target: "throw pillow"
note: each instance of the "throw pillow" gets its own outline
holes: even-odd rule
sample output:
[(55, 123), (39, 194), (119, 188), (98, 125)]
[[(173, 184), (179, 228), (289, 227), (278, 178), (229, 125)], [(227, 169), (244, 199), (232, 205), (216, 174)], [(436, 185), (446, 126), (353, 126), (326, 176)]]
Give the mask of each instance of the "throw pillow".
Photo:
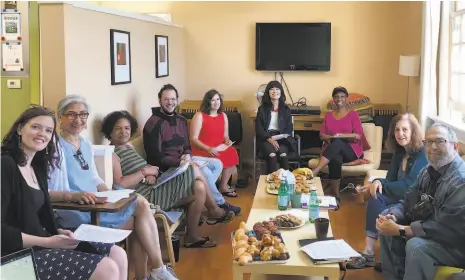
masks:
[[(372, 106), (370, 99), (370, 98), (361, 94), (355, 93), (350, 93), (346, 99), (347, 107), (357, 111), (357, 110), (366, 108), (368, 106)], [(327, 109), (330, 110), (334, 110), (336, 107), (333, 99), (332, 98), (328, 101), (327, 105)]]
[(368, 164), (371, 162), (367, 159), (363, 159), (364, 158), (360, 159), (357, 159), (351, 162), (341, 164), (344, 166), (355, 166), (364, 164)]

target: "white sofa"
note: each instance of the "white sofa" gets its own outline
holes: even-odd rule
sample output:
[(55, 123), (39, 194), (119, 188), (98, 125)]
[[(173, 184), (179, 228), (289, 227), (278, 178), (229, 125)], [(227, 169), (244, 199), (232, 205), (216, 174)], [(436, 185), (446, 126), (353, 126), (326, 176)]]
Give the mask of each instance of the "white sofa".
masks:
[[(372, 123), (363, 123), (362, 125), (365, 136), (371, 148), (370, 150), (364, 151), (364, 158), (369, 160), (371, 162), (369, 164), (365, 164), (354, 166), (342, 166), (342, 176), (364, 176), (367, 172), (371, 170), (375, 170), (379, 168), (381, 160), (382, 146), (383, 130), (381, 126), (376, 126)], [(319, 162), (319, 158), (309, 160), (308, 164), (311, 169), (315, 168)], [(322, 173), (328, 173), (328, 168), (327, 166), (322, 169)]]

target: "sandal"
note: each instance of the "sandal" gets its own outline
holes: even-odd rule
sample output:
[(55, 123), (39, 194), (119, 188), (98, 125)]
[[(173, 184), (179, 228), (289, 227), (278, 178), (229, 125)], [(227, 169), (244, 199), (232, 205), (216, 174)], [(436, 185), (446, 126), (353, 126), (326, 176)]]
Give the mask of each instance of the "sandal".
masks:
[(225, 211), (225, 213), (222, 217), (218, 218), (207, 218), (206, 223), (211, 226), (219, 223), (228, 223), (232, 221), (234, 219), (235, 215), (233, 211)]
[(237, 197), (237, 194), (235, 190), (229, 189), (229, 190), (225, 192), (221, 192), (221, 194), (225, 196), (234, 198)]
[(215, 247), (217, 246), (216, 242), (212, 241), (211, 241), (209, 237), (202, 237), (202, 239), (195, 242), (189, 243), (185, 243), (184, 246), (186, 248), (210, 248)]

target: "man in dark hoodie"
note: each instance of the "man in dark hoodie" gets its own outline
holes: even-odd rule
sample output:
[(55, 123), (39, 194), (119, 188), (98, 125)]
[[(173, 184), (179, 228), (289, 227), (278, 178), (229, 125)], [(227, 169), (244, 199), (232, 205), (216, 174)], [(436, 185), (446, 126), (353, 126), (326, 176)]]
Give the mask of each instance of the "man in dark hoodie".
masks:
[[(147, 121), (143, 130), (143, 137), (144, 147), (147, 157), (147, 162), (151, 165), (158, 166), (162, 172), (172, 167), (177, 167), (181, 164), (192, 161), (191, 149), (187, 121), (184, 117), (176, 113), (176, 109), (178, 105), (178, 91), (172, 84), (166, 84), (160, 90), (158, 95), (160, 107), (156, 107), (152, 108), (152, 115)], [(222, 170), (221, 160), (207, 158), (208, 164), (200, 168), (206, 178), (210, 190), (216, 202), (219, 206), (227, 211), (232, 211), (237, 215), (241, 213), (241, 208), (227, 203), (217, 188), (215, 183)], [(218, 165), (213, 161), (219, 161)]]

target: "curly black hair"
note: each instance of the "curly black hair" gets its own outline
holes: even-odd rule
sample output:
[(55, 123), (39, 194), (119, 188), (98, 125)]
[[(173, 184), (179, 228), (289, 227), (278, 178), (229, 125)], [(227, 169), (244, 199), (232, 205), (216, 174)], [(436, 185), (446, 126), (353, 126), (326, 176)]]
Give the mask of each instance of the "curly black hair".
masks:
[(281, 94), (279, 100), (279, 107), (285, 106), (286, 98), (285, 93), (283, 87), (280, 82), (279, 82), (275, 80), (274, 81), (270, 81), (267, 85), (262, 98), (262, 104), (268, 106), (268, 107), (272, 107), (273, 106), (271, 100), (269, 91), (273, 88), (277, 88), (280, 89)]
[(205, 94), (201, 104), (200, 107), (200, 111), (205, 113), (206, 114), (210, 114), (211, 106), (211, 100), (212, 100), (214, 96), (218, 94), (220, 101), (220, 106), (217, 112), (219, 114), (223, 112), (224, 112), (224, 106), (223, 97), (217, 90), (213, 89), (211, 89)]
[(7, 134), (5, 136), (2, 141), (1, 148), (1, 155), (8, 155), (12, 157), (19, 166), (25, 166), (28, 160), (27, 156), (24, 152), (21, 146), (21, 137), (17, 132), (32, 119), (41, 116), (47, 116), (53, 118), (54, 125), (51, 139), (44, 150), (36, 152), (32, 160), (31, 165), (38, 168), (42, 169), (48, 176), (54, 169), (59, 167), (61, 159), (61, 156), (58, 149), (57, 150), (56, 142), (58, 138), (56, 131), (56, 120), (54, 112), (50, 109), (39, 105), (31, 105), (31, 108), (26, 109), (18, 118), (14, 123)]
[(138, 127), (138, 123), (136, 119), (127, 111), (123, 110), (119, 111), (115, 111), (110, 113), (106, 116), (104, 118), (102, 122), (101, 132), (104, 134), (105, 138), (111, 141), (111, 134), (117, 121), (123, 118), (127, 119), (129, 121), (131, 128), (131, 138), (137, 131)]

